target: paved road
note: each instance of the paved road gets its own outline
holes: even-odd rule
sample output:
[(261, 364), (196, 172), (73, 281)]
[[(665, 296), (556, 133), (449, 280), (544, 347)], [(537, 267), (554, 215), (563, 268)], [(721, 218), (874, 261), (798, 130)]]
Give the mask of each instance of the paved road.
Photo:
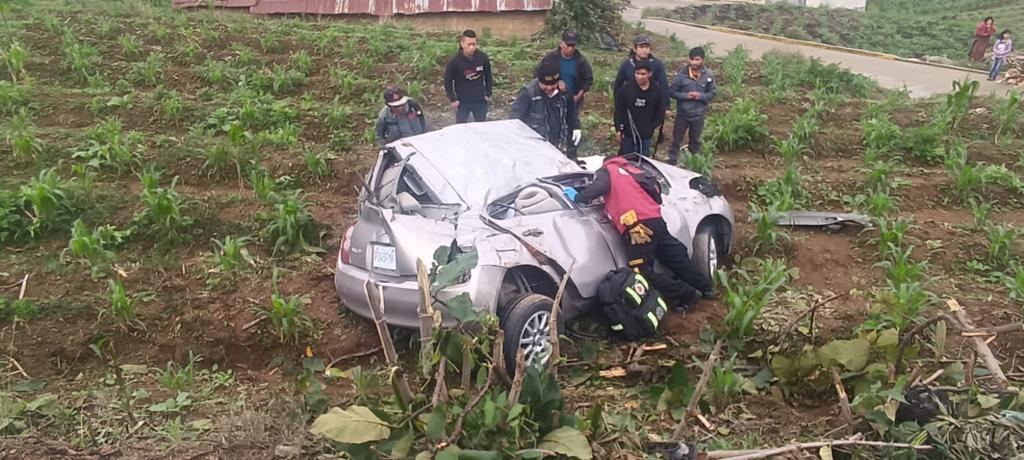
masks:
[[(709, 30), (661, 20), (645, 19), (642, 25), (651, 32), (668, 36), (673, 33), (690, 46), (707, 43), (713, 43), (715, 51), (722, 52), (741, 45), (751, 52), (752, 57), (759, 57), (766, 52), (776, 50), (820, 58), (824, 62), (838, 64), (854, 72), (874, 78), (884, 88), (897, 89), (905, 86), (913, 97), (926, 97), (951, 91), (953, 81), (960, 80), (967, 76), (982, 83), (978, 95), (998, 94), (1004, 96), (1010, 87), (987, 81), (985, 75), (958, 70), (879, 58), (794, 44), (784, 43), (749, 36)], [(623, 15), (626, 20), (634, 23), (640, 20), (640, 9), (629, 8)], [(633, 5), (639, 8), (654, 6), (669, 0), (633, 0)]]

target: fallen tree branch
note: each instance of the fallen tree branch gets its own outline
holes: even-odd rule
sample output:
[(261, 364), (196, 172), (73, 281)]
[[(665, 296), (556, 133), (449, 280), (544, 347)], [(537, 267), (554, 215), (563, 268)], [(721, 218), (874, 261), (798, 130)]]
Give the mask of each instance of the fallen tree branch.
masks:
[(422, 298), (418, 307), (420, 354), (420, 363), (423, 367), (422, 371), (424, 375), (428, 374), (428, 367), (426, 363), (430, 362), (433, 351), (432, 343), (435, 324), (430, 292), (430, 288), (426, 266), (421, 259), (417, 258), (416, 262), (417, 274), (417, 282)]
[(717, 454), (713, 451), (705, 453), (707, 459), (730, 460), (754, 460), (763, 459), (799, 450), (817, 449), (828, 446), (829, 447), (853, 445), (864, 446), (896, 448), (906, 448), (918, 450), (932, 450), (933, 446), (923, 445), (915, 445), (903, 443), (896, 443), (873, 441), (869, 441), (854, 439), (841, 440), (814, 442), (795, 444), (783, 447), (763, 450), (749, 451), (740, 455), (735, 455), (745, 451), (728, 451), (722, 452), (726, 455)]
[(682, 415), (681, 419), (673, 435), (673, 440), (680, 440), (684, 437), (687, 427), (689, 418), (694, 412), (701, 398), (701, 395), (709, 380), (723, 344), (719, 339), (708, 357), (704, 367), (703, 372), (685, 411)]
[(549, 372), (555, 377), (557, 377), (557, 369), (560, 358), (560, 339), (558, 331), (558, 318), (561, 307), (561, 303), (567, 284), (575, 266), (575, 259), (563, 276), (554, 299), (549, 324), (549, 331), (552, 349), (549, 361)]
[(833, 301), (848, 295), (848, 293), (840, 293), (818, 302), (810, 308), (801, 313), (787, 324), (784, 328), (780, 329), (783, 331), (782, 336), (787, 336), (796, 325), (803, 319), (821, 307)]
[[(1005, 390), (1009, 385), (1009, 381), (1001, 369), (1001, 364), (992, 352), (988, 345), (988, 341), (980, 337), (972, 337), (971, 339), (979, 356), (985, 364), (986, 368), (991, 372), (996, 382), (998, 389)], [(962, 307), (955, 310), (956, 318), (965, 326), (973, 328), (971, 321)], [(956, 301), (950, 298), (951, 303)]]
[(373, 347), (375, 348), (354, 353), (347, 354), (337, 358), (333, 359), (327, 366), (327, 368), (332, 368), (336, 364), (342, 361), (350, 359), (372, 355), (382, 350), (381, 346)]
[(402, 408), (408, 408), (412, 400), (412, 392), (399, 363), (398, 358), (383, 311), (383, 288), (378, 285), (377, 290), (379, 302), (374, 302), (371, 295), (370, 281), (368, 279), (364, 284), (364, 293), (374, 321), (385, 356), (386, 363), (394, 370), (395, 385)]
[(835, 388), (840, 405), (841, 415), (846, 425), (853, 423), (853, 417), (848, 395), (837, 368), (833, 367), (832, 366), (831, 371)]
[(515, 373), (509, 393), (508, 406), (510, 408), (517, 404), (519, 399), (523, 384), (525, 375), (525, 350), (522, 348), (518, 348), (516, 359)]

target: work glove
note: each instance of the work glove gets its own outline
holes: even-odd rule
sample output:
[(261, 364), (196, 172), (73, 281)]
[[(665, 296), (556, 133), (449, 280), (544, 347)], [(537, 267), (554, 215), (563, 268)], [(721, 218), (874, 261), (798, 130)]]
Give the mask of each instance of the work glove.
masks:
[(575, 202), (578, 192), (575, 188), (571, 187), (564, 187), (563, 191), (566, 196), (570, 201)]
[(577, 129), (572, 131), (572, 137), (573, 145), (575, 146), (579, 145), (581, 139), (582, 133), (580, 129)]

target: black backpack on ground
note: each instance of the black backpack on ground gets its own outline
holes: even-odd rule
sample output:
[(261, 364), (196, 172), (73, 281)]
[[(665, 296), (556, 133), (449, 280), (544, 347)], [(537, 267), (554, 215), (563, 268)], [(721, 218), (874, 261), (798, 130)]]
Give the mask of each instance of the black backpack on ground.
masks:
[(655, 336), (659, 325), (667, 311), (667, 306), (659, 293), (651, 287), (648, 280), (631, 268), (619, 268), (608, 273), (598, 288), (598, 298), (604, 314), (608, 320), (612, 335), (628, 342)]

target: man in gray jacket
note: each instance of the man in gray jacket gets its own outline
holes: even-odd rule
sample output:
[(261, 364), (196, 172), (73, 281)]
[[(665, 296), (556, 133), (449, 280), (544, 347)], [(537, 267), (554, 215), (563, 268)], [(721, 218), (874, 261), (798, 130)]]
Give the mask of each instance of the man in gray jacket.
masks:
[(688, 149), (691, 154), (699, 153), (700, 146), (700, 139), (705, 123), (705, 116), (709, 104), (717, 94), (713, 72), (704, 65), (705, 52), (700, 46), (690, 50), (689, 57), (689, 64), (680, 70), (670, 88), (670, 97), (677, 101), (677, 116), (673, 131), (673, 138), (668, 154), (668, 162), (676, 165), (678, 155), (684, 136), (688, 134)]
[(407, 97), (404, 91), (399, 88), (393, 86), (385, 89), (384, 94), (386, 105), (380, 112), (375, 127), (377, 146), (382, 148), (387, 144), (401, 138), (422, 134), (427, 131), (427, 126), (422, 109), (416, 101)]

